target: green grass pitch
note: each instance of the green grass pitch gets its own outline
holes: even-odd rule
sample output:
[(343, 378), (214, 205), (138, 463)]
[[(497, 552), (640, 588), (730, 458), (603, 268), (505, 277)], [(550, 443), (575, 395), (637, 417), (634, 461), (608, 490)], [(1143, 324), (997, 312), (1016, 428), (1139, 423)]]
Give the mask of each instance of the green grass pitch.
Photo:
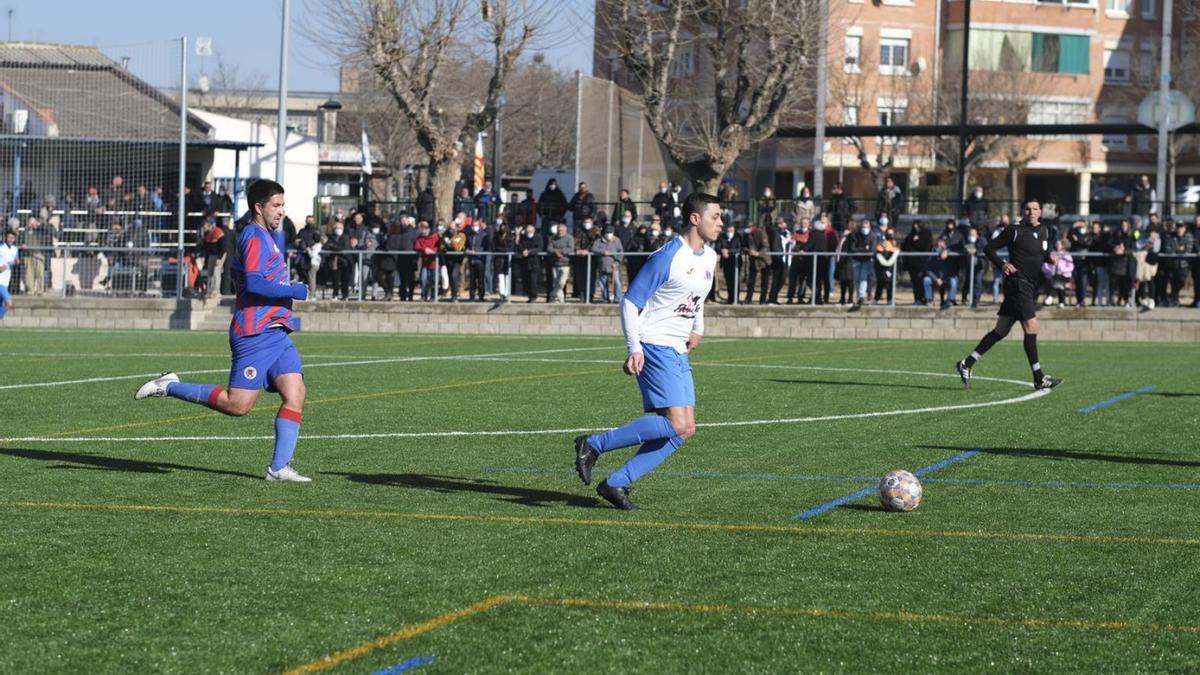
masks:
[[(1197, 351), (1194, 345), (1042, 343), (1041, 360), (1065, 385), (1034, 398), (1019, 337), (998, 345), (976, 368), (973, 388), (963, 390), (952, 369), (971, 343), (706, 339), (693, 355), (699, 433), (632, 492), (642, 510), (626, 514), (606, 507), (572, 470), (573, 430), (615, 427), (641, 412), (636, 383), (620, 372), (620, 338), (421, 337), (297, 334), (310, 392), (294, 466), (315, 479), (308, 485), (265, 483), (277, 398), (266, 394), (247, 418), (230, 419), (173, 399), (132, 401), (143, 375), (173, 368), (190, 380), (225, 383), (228, 339), (217, 332), (48, 332), (5, 330), (0, 398), (0, 672), (375, 672), (425, 657), (417, 672), (805, 672), (1030, 670), (1194, 671), (1200, 648), (1200, 555)], [(975, 449), (979, 452), (926, 474), (924, 503), (909, 514), (886, 513), (870, 495), (801, 520), (795, 516), (868, 487), (888, 470), (925, 468)], [(596, 480), (618, 467), (631, 451), (602, 456)], [(1086, 413), (1080, 410), (1135, 390), (1143, 392)]]

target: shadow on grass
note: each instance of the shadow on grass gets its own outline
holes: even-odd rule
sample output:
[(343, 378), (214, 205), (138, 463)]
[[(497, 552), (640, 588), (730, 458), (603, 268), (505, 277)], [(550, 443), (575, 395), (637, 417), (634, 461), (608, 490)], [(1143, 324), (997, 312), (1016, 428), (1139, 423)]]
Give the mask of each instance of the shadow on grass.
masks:
[[(1108, 462), (1122, 464), (1134, 464), (1185, 467), (1200, 467), (1200, 461), (1193, 461), (1087, 451), (1035, 448), (990, 448), (985, 447), (977, 449), (984, 454), (1023, 457), (1034, 457), (1059, 460), (1080, 460)], [(942, 446), (925, 445), (917, 447), (961, 452), (965, 448)]]
[(876, 383), (837, 381), (809, 379), (768, 379), (769, 382), (785, 384), (818, 385), (869, 387), (904, 388), (908, 389), (935, 390), (961, 389), (961, 387), (890, 383), (886, 384)]
[(329, 475), (343, 476), (352, 482), (432, 491), (445, 494), (462, 493), (473, 493), (496, 496), (498, 500), (528, 506), (539, 507), (557, 505), (592, 508), (600, 505), (599, 500), (570, 493), (517, 487), (485, 479), (477, 479), (447, 476), (416, 474), (390, 474), (386, 473), (370, 474), (335, 472), (323, 472)]
[(842, 509), (856, 511), (881, 512), (885, 511), (879, 504), (866, 504), (850, 503), (841, 505), (837, 508)]
[(1152, 392), (1145, 392), (1147, 393), (1144, 395), (1171, 398), (1200, 397), (1200, 393), (1190, 392), (1159, 392), (1156, 391)]
[(134, 460), (87, 454), (20, 448), (0, 448), (0, 454), (18, 458), (57, 463), (47, 468), (58, 469), (77, 469), (115, 471), (133, 473), (166, 474), (179, 470), (262, 480), (263, 476), (234, 471), (144, 460)]

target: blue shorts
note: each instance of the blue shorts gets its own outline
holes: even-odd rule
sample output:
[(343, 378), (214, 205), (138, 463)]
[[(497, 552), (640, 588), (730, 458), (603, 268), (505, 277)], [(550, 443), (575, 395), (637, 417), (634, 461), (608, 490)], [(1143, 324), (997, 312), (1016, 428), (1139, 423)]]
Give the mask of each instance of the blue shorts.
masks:
[(695, 406), (695, 397), (692, 370), (686, 353), (681, 354), (672, 348), (650, 344), (642, 344), (644, 359), (644, 366), (637, 380), (642, 394), (644, 411), (651, 412), (664, 408), (680, 406)]
[(275, 392), (274, 381), (280, 375), (294, 373), (303, 374), (300, 356), (287, 331), (279, 328), (271, 328), (260, 334), (248, 337), (230, 336), (230, 345), (233, 356), (228, 388), (251, 389), (265, 389)]
[(11, 294), (6, 286), (0, 285), (0, 320), (6, 315), (7, 309), (7, 304), (11, 299)]

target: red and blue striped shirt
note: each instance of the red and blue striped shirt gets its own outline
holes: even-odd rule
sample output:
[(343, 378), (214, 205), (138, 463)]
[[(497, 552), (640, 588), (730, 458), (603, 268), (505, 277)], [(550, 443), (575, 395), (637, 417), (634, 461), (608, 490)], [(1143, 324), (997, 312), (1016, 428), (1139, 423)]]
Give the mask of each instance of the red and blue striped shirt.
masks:
[(284, 253), (284, 236), (281, 230), (270, 232), (261, 225), (251, 222), (245, 226), (238, 239), (238, 251), (232, 263), (232, 274), (238, 291), (235, 310), (230, 327), (231, 336), (248, 337), (255, 336), (276, 325), (290, 332), (300, 330), (300, 320), (292, 314), (293, 299), (305, 299), (308, 289), (302, 284), (290, 285), (287, 263)]

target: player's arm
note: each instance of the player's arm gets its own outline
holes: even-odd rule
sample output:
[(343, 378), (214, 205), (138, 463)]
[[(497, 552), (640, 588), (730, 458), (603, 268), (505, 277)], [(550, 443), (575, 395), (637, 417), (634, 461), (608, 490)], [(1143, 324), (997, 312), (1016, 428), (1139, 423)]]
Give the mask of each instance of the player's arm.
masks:
[(632, 375), (639, 375), (644, 364), (644, 357), (640, 340), (640, 308), (626, 297), (622, 302), (621, 309), (622, 328), (627, 348), (628, 355), (623, 368), (626, 373)]
[(306, 284), (275, 283), (267, 280), (264, 272), (269, 254), (263, 245), (263, 241), (252, 235), (244, 237), (239, 243), (240, 254), (244, 262), (246, 283), (245, 289), (250, 293), (262, 297), (272, 299), (287, 299), (304, 300), (307, 296), (308, 288)]
[(992, 264), (1002, 269), (1007, 276), (1015, 273), (1016, 269), (1011, 263), (1007, 263), (1000, 258), (998, 251), (1003, 248), (1007, 248), (1013, 242), (1015, 227), (1010, 225), (1002, 230), (999, 234), (988, 243), (984, 250), (984, 254)]
[(700, 302), (698, 306), (696, 314), (690, 334), (686, 342), (686, 346), (688, 353), (697, 347), (704, 332), (704, 303)]
[(644, 360), (640, 339), (640, 314), (651, 297), (667, 280), (669, 276), (673, 247), (670, 251), (665, 246), (649, 258), (649, 259), (630, 284), (622, 302), (621, 309), (622, 326), (629, 355), (626, 360), (624, 368), (626, 373), (636, 375), (640, 373)]

